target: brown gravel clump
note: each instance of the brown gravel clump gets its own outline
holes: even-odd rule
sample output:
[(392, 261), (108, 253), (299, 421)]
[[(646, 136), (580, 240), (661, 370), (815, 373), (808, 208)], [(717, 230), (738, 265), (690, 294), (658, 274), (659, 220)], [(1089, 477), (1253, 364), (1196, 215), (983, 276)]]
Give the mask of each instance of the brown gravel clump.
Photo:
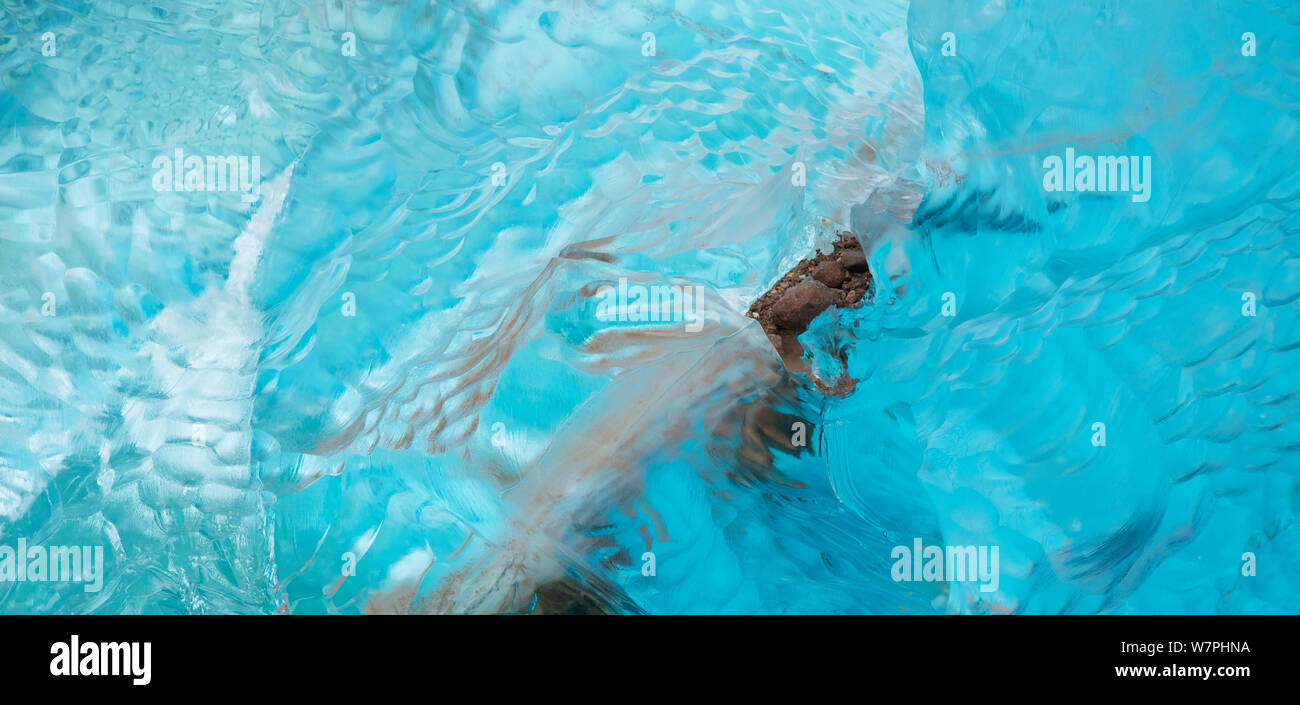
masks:
[[(830, 254), (818, 253), (796, 265), (751, 305), (746, 315), (759, 321), (787, 367), (793, 372), (802, 373), (808, 370), (797, 338), (820, 313), (829, 307), (850, 308), (860, 306), (870, 295), (872, 280), (861, 244), (853, 233), (841, 230)], [(819, 380), (814, 380), (827, 392), (840, 394), (851, 390), (853, 380), (841, 380), (829, 388)]]
[(828, 307), (850, 308), (860, 306), (869, 293), (872, 281), (861, 245), (855, 235), (847, 231), (841, 231), (829, 254), (817, 253), (812, 257), (801, 262), (788, 272), (750, 306), (747, 315), (758, 320), (769, 335), (797, 335), (803, 332), (815, 317)]

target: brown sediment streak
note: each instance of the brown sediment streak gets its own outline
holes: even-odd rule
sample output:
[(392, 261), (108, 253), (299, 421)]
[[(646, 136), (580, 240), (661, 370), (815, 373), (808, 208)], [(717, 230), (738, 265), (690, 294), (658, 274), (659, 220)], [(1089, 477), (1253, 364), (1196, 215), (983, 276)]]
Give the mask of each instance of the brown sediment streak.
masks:
[(462, 543), (459, 548), (448, 557), (448, 561), (457, 557), (469, 546), (471, 540), (477, 535), (471, 531)]
[(992, 148), (967, 154), (967, 159), (976, 159), (1013, 154), (1033, 152), (1064, 144), (1069, 144), (1077, 146), (1121, 141), (1137, 134), (1137, 129), (1121, 132), (1081, 134), (1062, 133), (1058, 135), (1046, 135), (1036, 142), (1026, 144), (1014, 139), (990, 144)]
[(428, 563), (418, 578), (409, 581), (394, 590), (373, 594), (362, 608), (363, 614), (409, 614), (417, 611), (417, 600), (420, 585), (424, 582), (429, 572), (437, 561), (436, 555)]
[(568, 259), (592, 259), (607, 263), (614, 263), (615, 257), (607, 253), (593, 250), (584, 250), (578, 249), (566, 248), (561, 252), (560, 256)]
[[(438, 418), (433, 431), (426, 436), (427, 451), (439, 452), (442, 448), (437, 438), (448, 426), (448, 414), (443, 412), (447, 402), (460, 396), (468, 389), (495, 376), (509, 360), (524, 331), (542, 316), (531, 305), (545, 286), (554, 284), (556, 270), (563, 259), (556, 257), (547, 263), (525, 289), (512, 307), (507, 307), (497, 319), (497, 327), (493, 334), (478, 342), (468, 350), (454, 356), (455, 364), (418, 379), (418, 383), (409, 386), (406, 381), (416, 374), (419, 367), (444, 359), (454, 336), (448, 336), (443, 344), (433, 346), (425, 353), (407, 361), (402, 372), (382, 395), (370, 401), (357, 411), (355, 421), (317, 444), (311, 452), (318, 455), (328, 455), (342, 450), (365, 434), (374, 430), (365, 421), (374, 412), (379, 411), (374, 420), (374, 427), (378, 428), (393, 405), (411, 404), (428, 385), (447, 379), (455, 379), (455, 386), (428, 408), (417, 411), (405, 422), (412, 430), (426, 421)], [(467, 408), (454, 409), (463, 417), (473, 417), (492, 394), (477, 393), (459, 402)], [(378, 434), (369, 447), (370, 453), (380, 446), (391, 447), (402, 440), (388, 441)]]
[[(1183, 112), (1194, 105), (1192, 101), (1179, 106), (1172, 106), (1156, 115), (1146, 114), (1132, 129), (1076, 134), (1060, 131), (1052, 134), (1042, 135), (1036, 142), (1024, 143), (1022, 137), (1015, 137), (991, 143), (988, 149), (968, 154), (967, 158), (973, 159), (1019, 153), (1038, 151), (1046, 148), (1063, 144), (1072, 144), (1076, 146), (1103, 143), (1118, 143), (1144, 131), (1148, 127), (1159, 121), (1168, 119)], [(1210, 113), (1191, 127), (1202, 125), (1209, 119)]]
[(642, 504), (650, 517), (655, 529), (656, 539), (661, 542), (669, 542), (672, 540), (668, 533), (667, 527), (659, 512), (652, 507), (648, 502)]
[[(756, 330), (734, 310), (715, 306), (702, 331), (692, 333), (678, 327), (604, 330), (578, 347), (587, 353), (570, 361), (576, 368), (597, 371), (619, 370), (602, 392), (575, 408), (541, 455), (502, 495), (508, 506), (511, 529), (477, 555), (448, 575), (434, 592), (416, 601), (415, 610), (437, 612), (523, 612), (535, 597), (540, 611), (617, 609), (632, 610), (611, 586), (592, 587), (597, 578), (574, 582), (570, 571), (584, 569), (583, 558), (599, 540), (584, 536), (581, 527), (602, 523), (608, 509), (636, 504), (649, 515), (647, 539), (670, 541), (670, 530), (656, 511), (636, 499), (643, 491), (646, 460), (664, 448), (698, 433), (703, 421), (733, 412), (738, 395), (748, 395), (780, 381), (779, 368), (764, 350)], [(390, 596), (372, 603), (376, 609), (404, 609), (403, 585), (385, 590)]]
[[(704, 432), (711, 457), (731, 455), (737, 461), (724, 472), (708, 471), (708, 480), (721, 496), (738, 484), (778, 483), (794, 491), (801, 484), (775, 470), (773, 452), (797, 454), (810, 451), (793, 447), (788, 431), (793, 416), (774, 410), (788, 405), (799, 385), (772, 356), (750, 319), (710, 296), (700, 331), (685, 331), (681, 325), (607, 328), (574, 345), (579, 353), (567, 361), (574, 369), (606, 377), (608, 384), (574, 408), (541, 453), (502, 492), (511, 528), (498, 536), (482, 537), (481, 552), (463, 547), (458, 566), (409, 608), (409, 585), (396, 585), (375, 596), (369, 609), (426, 612), (525, 612), (535, 597), (536, 611), (599, 611), (623, 604), (617, 590), (574, 579), (571, 572), (584, 570), (588, 551), (603, 540), (585, 535), (583, 528), (607, 522), (607, 512), (616, 507), (644, 509), (649, 519), (640, 530), (647, 547), (671, 540), (670, 526), (643, 500), (646, 469), (658, 454)], [(444, 441), (457, 412), (468, 418), (491, 393), (484, 386), (540, 315), (531, 302), (554, 287), (559, 268), (548, 266), (519, 301), (531, 309), (508, 311), (490, 341), (499, 350), (476, 350), (456, 361), (456, 393), (442, 395), (410, 420), (434, 426), (427, 439)], [(861, 246), (851, 234), (843, 232), (831, 255), (816, 255), (795, 268), (787, 277), (812, 278), (811, 269), (830, 261), (813, 280), (835, 294), (829, 305), (858, 306), (870, 296), (871, 280)], [(594, 288), (581, 286), (568, 289), (592, 297)], [(762, 300), (775, 307), (784, 291)], [(792, 335), (802, 331), (818, 310), (801, 327), (781, 329)], [(635, 556), (621, 555), (618, 563), (634, 562)], [(480, 382), (470, 386), (464, 376), (471, 375)]]

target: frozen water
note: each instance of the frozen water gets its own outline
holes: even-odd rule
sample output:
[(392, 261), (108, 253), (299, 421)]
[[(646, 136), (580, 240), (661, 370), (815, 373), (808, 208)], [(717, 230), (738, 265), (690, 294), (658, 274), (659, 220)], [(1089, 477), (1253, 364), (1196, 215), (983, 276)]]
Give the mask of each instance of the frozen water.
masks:
[[(0, 612), (485, 612), (593, 609), (656, 612), (1294, 612), (1300, 609), (1300, 479), (1297, 374), (1300, 14), (1293, 2), (1222, 2), (1191, 17), (1181, 2), (1061, 3), (690, 1), (603, 2), (1, 2), (0, 19), (0, 544), (104, 545), (104, 590), (63, 583), (0, 582)], [(847, 226), (862, 235), (878, 288), (866, 307), (823, 314), (803, 337), (816, 370), (843, 367), (860, 382), (848, 397), (828, 397), (786, 370), (745, 308), (787, 269)], [(1043, 160), (1066, 152), (1151, 157), (1149, 201), (1118, 194), (1044, 191)], [(998, 546), (1001, 579), (993, 592), (972, 581), (895, 581), (893, 549), (913, 543)], [(702, 287), (700, 327), (599, 317), (597, 291), (621, 280), (646, 286)], [(155, 159), (182, 153), (260, 158), (259, 193), (157, 188)], [(807, 424), (807, 446), (792, 441), (795, 424)]]

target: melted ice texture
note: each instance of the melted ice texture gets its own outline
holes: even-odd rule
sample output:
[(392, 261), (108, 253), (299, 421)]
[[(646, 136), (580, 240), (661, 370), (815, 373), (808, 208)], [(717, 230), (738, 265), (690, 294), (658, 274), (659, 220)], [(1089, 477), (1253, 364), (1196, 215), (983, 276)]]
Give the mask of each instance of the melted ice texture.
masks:
[[(59, 583), (0, 582), (0, 612), (493, 612), (538, 610), (556, 585), (577, 585), (611, 610), (655, 612), (1294, 612), (1300, 609), (1300, 324), (1300, 138), (1300, 7), (1289, 0), (1218, 3), (1189, 16), (1182, 2), (1058, 3), (751, 0), (576, 2), (42, 2), (0, 1), (0, 542), (105, 546), (104, 590)], [(829, 240), (838, 226), (862, 233), (878, 288), (869, 306), (824, 314), (803, 337), (815, 368), (860, 379), (852, 395), (832, 399), (785, 370), (744, 309), (789, 267)], [(1041, 160), (1064, 151), (1152, 156), (1152, 199), (1043, 192)], [(616, 280), (704, 286), (703, 329), (597, 320), (591, 292)], [(180, 148), (188, 154), (261, 156), (261, 199), (246, 205), (234, 193), (156, 193), (151, 160)], [(999, 546), (1000, 583), (893, 581), (891, 549), (913, 543)], [(807, 449), (778, 448), (751, 420), (776, 413), (778, 435), (807, 422)], [(1244, 31), (1256, 34), (1257, 56), (1241, 55)], [(943, 33), (954, 32), (957, 56), (942, 56)], [(56, 54), (42, 54), (44, 32), (56, 32)]]

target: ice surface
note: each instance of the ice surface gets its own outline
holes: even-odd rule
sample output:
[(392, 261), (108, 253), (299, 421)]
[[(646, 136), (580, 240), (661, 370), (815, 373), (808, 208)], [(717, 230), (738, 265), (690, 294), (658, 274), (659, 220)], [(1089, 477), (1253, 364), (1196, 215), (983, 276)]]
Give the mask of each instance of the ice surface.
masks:
[[(655, 612), (1294, 612), (1300, 608), (1300, 429), (1295, 425), (1300, 274), (1296, 121), (1300, 18), (1292, 2), (1221, 3), (1191, 19), (1180, 2), (1110, 4), (967, 2), (315, 2), (55, 3), (5, 0), (0, 18), (0, 542), (106, 546), (106, 585), (0, 582), (0, 612), (507, 612), (589, 609)], [(861, 233), (879, 286), (870, 306), (824, 314), (803, 337), (817, 367), (843, 355), (859, 383), (851, 396), (831, 399), (785, 369), (744, 309), (782, 273), (841, 227)], [(1041, 161), (1066, 149), (1153, 157), (1151, 201), (1043, 191)], [(1001, 583), (991, 594), (972, 582), (895, 582), (892, 547), (928, 543), (1000, 546)], [(185, 153), (260, 156), (261, 195), (155, 191), (153, 158)], [(635, 285), (702, 286), (701, 328), (599, 319), (596, 291), (623, 278)], [(1243, 31), (1256, 33), (1258, 55), (1241, 55)], [(1258, 575), (1242, 576), (1242, 553), (1257, 555)], [(808, 424), (808, 447), (790, 441), (797, 422)], [(1256, 297), (1257, 316), (1242, 316), (1243, 293)], [(944, 32), (954, 32), (957, 56), (943, 56)], [(1107, 445), (1093, 446), (1095, 422), (1106, 423)]]

